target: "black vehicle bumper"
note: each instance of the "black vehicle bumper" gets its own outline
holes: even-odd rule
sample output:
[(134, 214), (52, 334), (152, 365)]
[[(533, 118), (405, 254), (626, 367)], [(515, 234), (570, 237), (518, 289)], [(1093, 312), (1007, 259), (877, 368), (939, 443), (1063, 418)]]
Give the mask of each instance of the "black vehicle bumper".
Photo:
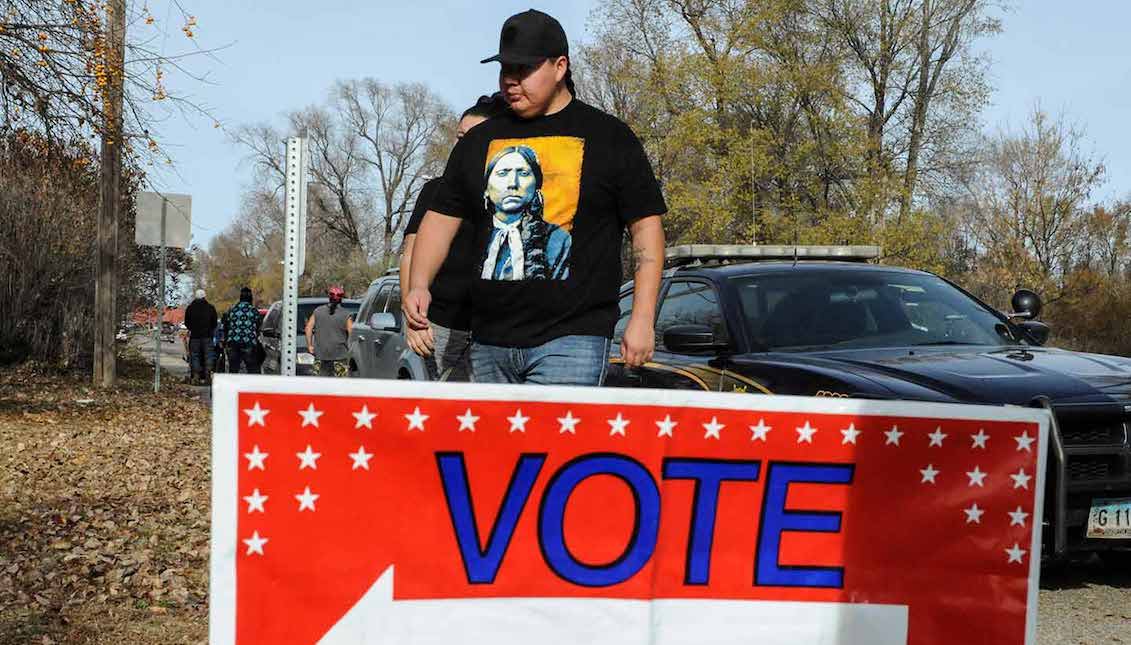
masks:
[(1122, 406), (1055, 406), (1045, 397), (1034, 400), (1034, 405), (1052, 410), (1045, 502), (1043, 546), (1044, 556), (1056, 559), (1079, 553), (1119, 550), (1131, 550), (1131, 539), (1099, 539), (1087, 537), (1087, 526), (1093, 500), (1100, 498), (1131, 498), (1131, 410)]

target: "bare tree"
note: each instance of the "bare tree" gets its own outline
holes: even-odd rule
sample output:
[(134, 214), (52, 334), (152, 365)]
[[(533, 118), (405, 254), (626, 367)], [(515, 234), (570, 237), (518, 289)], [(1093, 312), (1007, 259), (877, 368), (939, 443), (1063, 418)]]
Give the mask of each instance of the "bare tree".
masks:
[[(970, 45), (978, 38), (1000, 30), (999, 22), (987, 15), (993, 0), (815, 0), (812, 10), (825, 30), (836, 36), (846, 51), (850, 82), (845, 87), (849, 100), (861, 110), (867, 122), (867, 158), (870, 172), (896, 176), (901, 186), (897, 222), (908, 214), (922, 174), (950, 170), (944, 167), (923, 168), (924, 153), (929, 151), (937, 167), (943, 162), (960, 160), (962, 156), (948, 153), (963, 141), (954, 139), (952, 129), (931, 127), (932, 120), (945, 127), (947, 110), (955, 112), (967, 120), (976, 113), (988, 93), (980, 58), (971, 52)], [(874, 206), (882, 211), (884, 203)]]
[[(197, 46), (194, 40), (196, 20), (177, 3), (176, 24), (161, 24), (150, 13), (147, 5), (128, 7), (125, 17), (130, 37), (126, 44), (124, 65), (115, 62), (109, 36), (111, 4), (86, 0), (3, 0), (0, 9), (0, 131), (7, 132), (23, 128), (37, 130), (53, 141), (79, 140), (105, 131), (109, 92), (115, 86), (123, 88), (122, 143), (127, 162), (135, 167), (151, 161), (172, 162), (160, 145), (156, 130), (161, 120), (173, 114), (198, 116), (214, 121), (206, 109), (175, 89), (168, 76), (174, 72), (199, 83), (207, 80), (186, 67), (188, 59), (213, 53)], [(168, 31), (180, 31), (188, 44), (181, 52), (165, 53)]]
[[(913, 96), (899, 217), (903, 218), (909, 212), (920, 172), (920, 159), (927, 134), (928, 120), (933, 102), (942, 91), (951, 94), (975, 94), (985, 83), (979, 79), (978, 66), (968, 52), (970, 44), (980, 37), (1000, 30), (999, 22), (985, 15), (990, 3), (985, 0), (919, 0), (919, 22), (917, 26), (916, 59), (915, 66), (916, 86)], [(968, 62), (964, 71), (975, 76), (964, 79), (963, 87), (945, 87), (945, 80), (956, 57), (967, 55)]]
[(403, 229), (419, 189), (427, 179), (440, 173), (447, 149), (454, 115), (432, 91), (422, 84), (399, 84), (390, 86), (374, 79), (340, 82), (333, 91), (343, 122), (343, 128), (359, 141), (358, 159), (374, 173), (381, 256), (387, 261), (394, 255), (394, 239)]
[(330, 231), (341, 236), (354, 248), (363, 250), (369, 233), (371, 216), (369, 194), (372, 188), (366, 184), (365, 167), (361, 153), (362, 141), (342, 123), (340, 117), (323, 108), (310, 107), (290, 115), (291, 130), (298, 135), (307, 138), (310, 154), (310, 171), (314, 186), (310, 193), (312, 219), (319, 221)]
[(1034, 108), (1027, 127), (1017, 134), (1001, 133), (989, 142), (985, 169), (968, 187), (974, 218), (974, 228), (980, 244), (987, 253), (1003, 249), (1016, 249), (1031, 257), (1042, 279), (1053, 283), (1058, 282), (1072, 269), (1089, 234), (1090, 196), (1103, 179), (1104, 166), (1085, 149), (1083, 131)]

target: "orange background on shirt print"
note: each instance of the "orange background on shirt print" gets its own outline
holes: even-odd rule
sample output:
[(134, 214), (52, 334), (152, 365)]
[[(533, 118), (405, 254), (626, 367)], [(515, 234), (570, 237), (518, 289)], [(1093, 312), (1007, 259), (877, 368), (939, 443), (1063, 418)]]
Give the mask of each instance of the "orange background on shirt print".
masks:
[(543, 216), (547, 222), (557, 225), (571, 232), (573, 219), (578, 206), (584, 146), (584, 139), (575, 137), (551, 136), (522, 139), (497, 139), (490, 143), (484, 165), (484, 170), (498, 151), (510, 146), (524, 145), (534, 150), (540, 163), (544, 175), (542, 191), (545, 204)]

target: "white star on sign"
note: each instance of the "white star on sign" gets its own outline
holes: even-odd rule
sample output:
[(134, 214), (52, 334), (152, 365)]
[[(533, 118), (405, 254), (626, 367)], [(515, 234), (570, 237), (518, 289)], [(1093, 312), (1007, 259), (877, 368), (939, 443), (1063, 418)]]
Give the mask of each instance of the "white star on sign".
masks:
[(244, 456), (249, 460), (248, 469), (249, 471), (257, 468), (261, 470), (265, 470), (264, 462), (268, 455), (268, 453), (263, 453), (259, 451), (258, 445), (254, 445), (252, 453), (245, 453)]
[(319, 417), (325, 413), (317, 410), (313, 407), (313, 403), (310, 403), (307, 409), (298, 411), (302, 419), (301, 427), (305, 427), (311, 425), (315, 427), (319, 427)]
[(796, 429), (799, 435), (797, 442), (799, 444), (803, 442), (811, 444), (813, 443), (813, 436), (817, 430), (810, 425), (809, 421), (806, 421), (805, 425)]
[(900, 446), (900, 438), (904, 433), (898, 430), (898, 426), (893, 426), (891, 430), (884, 433), (886, 438), (885, 445), (893, 445)]
[(262, 496), (257, 488), (253, 490), (252, 495), (241, 498), (246, 501), (248, 505), (248, 509), (247, 511), (249, 514), (256, 511), (263, 513), (265, 513), (264, 503), (268, 498), (268, 496)]
[(364, 405), (358, 412), (350, 413), (356, 419), (355, 430), (364, 427), (372, 430), (372, 421), (378, 414), (369, 412), (367, 405)]
[(1005, 551), (1009, 557), (1008, 563), (1023, 563), (1023, 557), (1027, 551), (1020, 548), (1018, 543), (1015, 543), (1011, 549), (1005, 549)]
[(976, 435), (970, 435), (972, 440), (973, 440), (972, 449), (977, 448), (986, 449), (986, 443), (989, 437), (990, 436), (985, 434), (983, 429), (980, 429)]
[(665, 436), (674, 438), (674, 427), (679, 424), (671, 419), (670, 414), (669, 414), (661, 421), (654, 421), (658, 428), (658, 432), (657, 437), (663, 437)]
[(293, 496), (300, 502), (299, 512), (308, 509), (315, 512), (315, 502), (321, 495), (311, 493), (309, 486), (307, 486), (303, 493)]
[(611, 419), (606, 421), (611, 426), (610, 436), (618, 435), (626, 436), (626, 428), (631, 421), (623, 418), (622, 414), (618, 412), (616, 419)]
[(970, 480), (968, 486), (972, 487), (976, 485), (980, 487), (984, 487), (984, 480), (988, 473), (981, 472), (979, 467), (977, 465), (974, 470), (966, 473)]
[(364, 446), (359, 446), (357, 453), (349, 453), (348, 455), (353, 461), (351, 470), (362, 468), (368, 471), (369, 467), (368, 462), (374, 455), (371, 453), (366, 453)]
[(413, 413), (404, 415), (404, 416), (409, 422), (407, 430), (410, 431), (417, 429), (422, 432), (424, 431), (424, 422), (430, 417), (421, 413), (419, 407), (415, 407)]
[(1020, 505), (1016, 510), (1008, 513), (1011, 519), (1010, 526), (1019, 526), (1024, 527), (1029, 513), (1023, 511)]
[(321, 453), (316, 453), (312, 451), (312, 447), (308, 444), (304, 452), (296, 453), (296, 455), (300, 460), (299, 471), (308, 467), (314, 470), (317, 470), (316, 460), (321, 457)]
[(243, 410), (248, 416), (248, 428), (257, 425), (265, 428), (265, 418), (269, 411), (260, 407), (260, 406), (257, 400), (252, 408)]
[(702, 424), (702, 426), (705, 430), (704, 440), (705, 439), (713, 438), (717, 440), (721, 439), (720, 432), (726, 426), (718, 422), (716, 417), (712, 417), (711, 422)]
[(930, 439), (929, 447), (937, 446), (942, 447), (943, 441), (948, 435), (941, 431), (941, 427), (937, 427), (936, 431), (928, 435)]
[(856, 439), (862, 432), (856, 429), (855, 428), (854, 423), (850, 423), (850, 427), (840, 430), (843, 436), (842, 445), (850, 443), (856, 445)]
[(980, 524), (982, 515), (985, 513), (984, 509), (980, 509), (976, 503), (973, 503), (970, 508), (964, 509), (964, 513), (966, 513), (966, 523), (975, 523)]
[(921, 469), (922, 478), (921, 483), (928, 483), (936, 484), (936, 478), (940, 471), (934, 468), (933, 464), (929, 464), (926, 469)]
[(757, 425), (749, 427), (752, 433), (751, 441), (761, 440), (761, 441), (766, 442), (768, 432), (772, 430), (772, 427), (764, 425), (764, 419), (760, 419)]
[(523, 415), (521, 409), (517, 409), (513, 417), (507, 417), (507, 419), (511, 425), (509, 431), (512, 433), (517, 431), (525, 433), (526, 429), (525, 425), (531, 418)]
[(259, 537), (258, 531), (255, 531), (250, 538), (241, 541), (248, 546), (245, 556), (255, 554), (264, 555), (263, 547), (268, 541), (268, 539)]
[(556, 418), (560, 425), (559, 433), (562, 434), (567, 433), (576, 434), (576, 427), (580, 420), (581, 419), (573, 417), (571, 411), (567, 411), (566, 417)]
[(1014, 438), (1018, 445), (1017, 450), (1020, 451), (1022, 450), (1031, 452), (1031, 445), (1035, 440), (1035, 438), (1029, 436), (1026, 430), (1022, 435)]
[(460, 424), (458, 429), (459, 433), (468, 430), (475, 433), (475, 424), (481, 418), (478, 416), (474, 416), (469, 407), (463, 415), (456, 417)]
[(1028, 490), (1028, 483), (1032, 477), (1025, 473), (1024, 469), (1020, 467), (1018, 473), (1009, 475), (1014, 481), (1014, 489), (1023, 488)]

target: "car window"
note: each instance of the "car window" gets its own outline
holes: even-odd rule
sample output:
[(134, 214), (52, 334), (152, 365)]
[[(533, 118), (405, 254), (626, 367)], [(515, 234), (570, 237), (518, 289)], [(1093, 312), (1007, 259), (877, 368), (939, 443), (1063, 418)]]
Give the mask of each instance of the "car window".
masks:
[(272, 305), (266, 316), (262, 326), (269, 328), (277, 329), (280, 316), (281, 307), (278, 305)]
[(379, 288), (373, 299), (370, 309), (363, 321), (367, 324), (374, 313), (384, 313), (386, 303), (392, 288), (392, 283), (383, 283)]
[(399, 331), (401, 327), (402, 314), (401, 305), (401, 296), (399, 286), (394, 286), (392, 290), (385, 309), (386, 312), (392, 314), (397, 324), (397, 330)]
[(631, 314), (633, 302), (633, 291), (621, 296), (619, 303), (619, 315), (614, 330), (612, 339), (614, 346), (619, 344), (622, 339)]
[(663, 344), (663, 333), (672, 326), (694, 324), (703, 325), (711, 328), (716, 337), (725, 341), (727, 333), (717, 295), (713, 287), (706, 283), (686, 281), (675, 281), (670, 286), (661, 305), (655, 327), (656, 335), (656, 348), (666, 349)]
[(357, 321), (362, 322), (367, 322), (375, 309), (375, 304), (377, 294), (379, 290), (380, 284), (374, 283), (368, 290), (362, 304), (357, 317)]
[(800, 350), (830, 347), (876, 347), (957, 344), (998, 345), (1015, 343), (1003, 322), (979, 303), (936, 276), (901, 272), (851, 271), (839, 270), (745, 276), (734, 279), (746, 324), (756, 345), (765, 350)]

